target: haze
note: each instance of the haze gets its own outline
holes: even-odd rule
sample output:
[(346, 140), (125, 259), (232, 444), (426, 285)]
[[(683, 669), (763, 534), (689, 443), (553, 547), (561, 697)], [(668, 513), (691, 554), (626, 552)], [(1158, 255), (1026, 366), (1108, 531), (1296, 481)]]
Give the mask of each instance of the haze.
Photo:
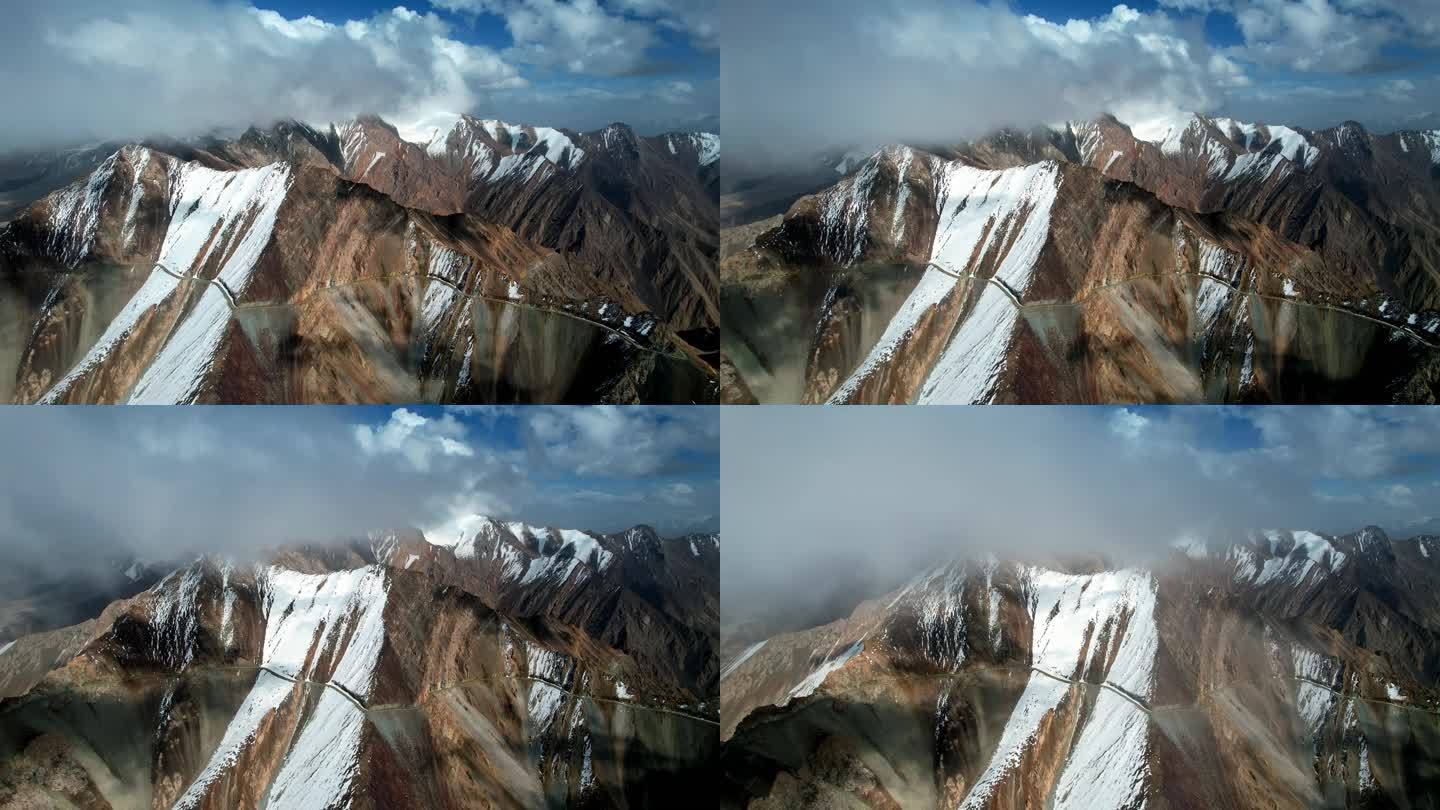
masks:
[(356, 537), (376, 528), (415, 526), (443, 537), (471, 512), (550, 526), (612, 531), (647, 522), (667, 535), (716, 526), (718, 511), (718, 414), (712, 408), (557, 408), (491, 409), (278, 407), (120, 408), (75, 406), (59, 409), (12, 408), (0, 425), (0, 557), (13, 567), (54, 575), (132, 553), (159, 561), (212, 550), (240, 554), (281, 543)]
[(1433, 505), (1440, 502), (1440, 413), (1430, 409), (1279, 407), (1232, 409), (1201, 407), (1108, 408), (1079, 406), (942, 408), (817, 408), (812, 407), (726, 408), (722, 416), (722, 513), (726, 528), (721, 580), (726, 625), (763, 613), (816, 611), (838, 586), (855, 595), (893, 587), (936, 561), (990, 554), (1012, 559), (1034, 555), (1105, 554), (1115, 563), (1152, 557), (1185, 532), (1218, 535), (1267, 528), (1307, 529), (1338, 534), (1377, 523), (1399, 538), (1434, 523)]
[(1111, 112), (1130, 124), (1187, 111), (1228, 115), (1245, 120), (1323, 128), (1354, 118), (1381, 131), (1436, 122), (1440, 88), (1433, 57), (1440, 28), (1440, 11), (1431, 4), (1396, 2), (1359, 3), (1298, 0), (1234, 3), (1229, 0), (1164, 0), (1132, 6), (1090, 2), (1055, 5), (1019, 0), (1013, 4), (967, 0), (879, 0), (772, 4), (751, 0), (736, 0), (722, 5), (721, 109), (727, 132), (727, 167), (740, 174), (769, 171), (816, 159), (818, 150), (876, 146), (887, 143), (950, 144), (1004, 127), (1028, 128)]

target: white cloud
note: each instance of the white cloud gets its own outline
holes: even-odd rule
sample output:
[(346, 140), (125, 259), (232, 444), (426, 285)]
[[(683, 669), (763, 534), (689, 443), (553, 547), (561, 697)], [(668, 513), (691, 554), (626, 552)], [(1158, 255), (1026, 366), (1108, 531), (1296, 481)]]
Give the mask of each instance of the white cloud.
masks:
[(321, 125), (365, 111), (402, 121), (438, 110), (467, 110), (479, 106), (492, 91), (526, 85), (518, 69), (493, 49), (461, 43), (443, 18), (398, 7), (366, 19), (333, 24), (308, 16), (291, 19), (269, 9), (191, 0), (153, 0), (140, 4), (113, 4), (90, 0), (21, 5), (7, 10), (6, 26), (0, 33), (0, 71), (6, 75), (0, 94), (7, 119), (0, 146), (52, 142), (58, 138), (139, 138), (158, 133), (182, 137), (218, 128), (237, 128), (292, 117)]
[(1424, 47), (1433, 47), (1435, 36), (1440, 35), (1440, 7), (1430, 0), (1161, 0), (1159, 5), (1183, 12), (1195, 11), (1231, 15), (1245, 42), (1232, 52), (1246, 61), (1323, 73), (1346, 73), (1366, 70), (1383, 62), (1383, 49), (1390, 43), (1409, 42)]
[(1149, 420), (1142, 415), (1123, 408), (1113, 413), (1110, 422), (1110, 428), (1112, 432), (1130, 441), (1137, 441), (1144, 431), (1145, 427), (1149, 424)]
[(1414, 492), (1410, 487), (1403, 484), (1392, 484), (1382, 489), (1380, 497), (1386, 503), (1393, 507), (1400, 508), (1408, 508), (1414, 505)]
[(718, 423), (708, 409), (680, 408), (643, 408), (599, 406), (590, 408), (559, 408), (539, 409), (528, 417), (528, 442), (533, 453), (550, 466), (577, 474), (634, 477), (655, 475), (677, 467), (684, 452), (713, 446), (718, 434)]
[(466, 431), (462, 423), (449, 414), (436, 418), (428, 418), (403, 408), (393, 411), (385, 424), (377, 428), (366, 425), (355, 425), (353, 432), (357, 444), (365, 455), (373, 457), (396, 455), (405, 458), (416, 471), (430, 471), (432, 459), (439, 457), (471, 457), (475, 455), (474, 449), (464, 442)]
[(1238, 64), (1208, 46), (1199, 21), (1179, 21), (1164, 13), (1138, 11), (1122, 4), (1096, 18), (1052, 21), (1033, 15), (1018, 15), (1003, 3), (916, 1), (766, 4), (753, 0), (738, 0), (722, 5), (726, 28), (725, 69), (722, 73), (722, 115), (732, 154), (774, 153), (774, 160), (792, 161), (796, 149), (812, 150), (846, 142), (864, 145), (900, 141), (944, 143), (985, 134), (999, 126), (1024, 126), (1093, 116), (1106, 110), (1132, 120), (1176, 109), (1208, 111), (1222, 99), (1224, 90), (1247, 81)]
[(657, 489), (656, 496), (675, 506), (687, 506), (693, 503), (695, 494), (695, 488), (687, 483), (677, 482), (663, 485)]

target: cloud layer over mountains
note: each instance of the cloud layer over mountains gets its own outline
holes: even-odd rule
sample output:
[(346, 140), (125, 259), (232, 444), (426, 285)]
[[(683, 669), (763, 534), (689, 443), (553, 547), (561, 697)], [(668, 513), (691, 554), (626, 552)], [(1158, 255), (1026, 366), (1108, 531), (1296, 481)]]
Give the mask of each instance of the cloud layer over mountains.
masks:
[[(402, 125), (440, 113), (477, 113), (490, 117), (543, 117), (525, 122), (590, 129), (620, 119), (647, 129), (715, 116), (715, 83), (658, 65), (651, 52), (662, 44), (656, 31), (672, 30), (709, 48), (714, 40), (703, 9), (672, 8), (663, 0), (627, 0), (632, 4), (651, 4), (644, 17), (608, 11), (593, 1), (519, 0), (512, 2), (438, 2), (430, 9), (397, 6), (360, 19), (328, 21), (309, 15), (291, 16), (243, 2), (202, 0), (58, 0), (48, 3), (10, 3), (0, 33), (0, 104), (5, 111), (0, 150), (163, 135), (182, 137), (293, 118), (321, 126), (371, 111)], [(475, 44), (478, 25), (508, 26), (514, 44)], [(657, 75), (626, 81), (607, 81), (605, 77), (647, 71)]]
[[(952, 143), (1006, 126), (1025, 128), (1109, 112), (1132, 124), (1187, 111), (1223, 113), (1245, 119), (1322, 128), (1352, 117), (1381, 128), (1398, 126), (1414, 114), (1440, 110), (1440, 80), (1433, 70), (1395, 56), (1397, 50), (1436, 47), (1422, 32), (1440, 30), (1440, 13), (1433, 5), (1396, 0), (1264, 0), (1255, 4), (1216, 0), (1165, 0), (1159, 8), (1143, 12), (1122, 4), (1096, 15), (1052, 19), (1024, 12), (1027, 4), (965, 0), (879, 0), (774, 4), (736, 0), (722, 5), (722, 115), (727, 131), (727, 163), (764, 170), (813, 154), (817, 149), (893, 143)], [(1238, 42), (1219, 40), (1209, 31), (1212, 21), (1235, 30)]]
[(242, 553), (272, 544), (352, 538), (375, 528), (413, 525), (438, 534), (453, 530), (461, 518), (474, 512), (542, 525), (612, 531), (647, 521), (666, 534), (716, 526), (718, 511), (718, 414), (711, 408), (662, 408), (386, 409), (301, 407), (110, 408), (14, 409), (0, 424), (0, 556), (11, 564), (51, 569), (81, 566), (101, 556), (134, 553), (162, 559), (167, 555), (220, 550)]
[(1240, 409), (1173, 407), (1122, 408), (1060, 407), (911, 408), (898, 420), (891, 409), (731, 408), (722, 417), (724, 551), (721, 584), (728, 604), (749, 605), (793, 591), (794, 579), (851, 581), (862, 574), (880, 581), (912, 574), (929, 561), (989, 553), (1011, 558), (1027, 554), (1105, 553), (1119, 562), (1151, 556), (1187, 532), (1221, 537), (1254, 529), (1279, 528), (1341, 533), (1378, 523), (1399, 537), (1434, 522), (1440, 497), (1440, 410), (1266, 406)]

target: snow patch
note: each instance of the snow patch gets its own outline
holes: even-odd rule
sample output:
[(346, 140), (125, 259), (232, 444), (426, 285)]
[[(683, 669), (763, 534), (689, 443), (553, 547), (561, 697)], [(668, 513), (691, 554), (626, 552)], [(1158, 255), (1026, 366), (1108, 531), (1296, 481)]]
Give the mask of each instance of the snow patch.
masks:
[(190, 810), (202, 806), (210, 787), (232, 769), (258, 733), (260, 726), (270, 714), (277, 710), (294, 688), (290, 682), (262, 670), (258, 673), (254, 685), (226, 728), (219, 744), (200, 773), (174, 805), (175, 810)]
[[(951, 274), (967, 272), (973, 255), (977, 263), (1009, 246), (994, 275), (1022, 296), (1027, 289), (1037, 256), (1048, 237), (1050, 212), (1060, 180), (1058, 164), (1048, 162), (998, 171), (979, 170), (956, 162), (943, 167), (937, 180), (938, 224), (931, 250), (931, 260), (950, 273), (930, 266), (861, 364), (831, 398), (831, 402), (843, 402), (905, 345), (925, 315), (946, 300), (960, 281)], [(920, 401), (974, 402), (988, 400), (1005, 362), (1004, 353), (1018, 315), (1003, 292), (978, 279), (971, 284), (983, 284), (980, 299), (923, 385)]]
[(787, 705), (790, 701), (811, 695), (821, 686), (829, 675), (840, 668), (852, 658), (863, 650), (863, 642), (855, 642), (838, 655), (824, 662), (814, 671), (794, 687), (780, 706)]
[(273, 807), (315, 808), (349, 806), (360, 767), (359, 753), (366, 715), (333, 689), (321, 689), (316, 707), (300, 729), (271, 785), (268, 806)]
[(746, 661), (765, 646), (767, 640), (762, 640), (751, 645), (741, 652), (742, 653), (721, 670), (721, 679), (727, 677), (735, 671)]
[(384, 614), (389, 589), (384, 567), (376, 565), (328, 574), (304, 574), (274, 566), (267, 569), (264, 580), (266, 626), (262, 664), (277, 672), (297, 678), (308, 678), (322, 659), (334, 662), (330, 682), (340, 685), (361, 698), (368, 697), (373, 686), (376, 666), (385, 639)]

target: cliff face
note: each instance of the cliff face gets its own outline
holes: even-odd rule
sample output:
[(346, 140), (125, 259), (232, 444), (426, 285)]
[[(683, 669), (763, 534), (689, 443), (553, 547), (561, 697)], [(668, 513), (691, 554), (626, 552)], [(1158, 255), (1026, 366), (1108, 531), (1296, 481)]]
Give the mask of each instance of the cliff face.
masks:
[(1170, 562), (1153, 570), (1067, 570), (1008, 562), (958, 563), (929, 573), (832, 625), (754, 642), (731, 654), (722, 674), (722, 755), (726, 806), (1007, 807), (1429, 807), (1437, 787), (1434, 742), (1440, 730), (1440, 694), (1435, 691), (1440, 616), (1432, 594), (1440, 573), (1433, 536), (1393, 541), (1371, 530), (1339, 539), (1302, 532), (1271, 532), (1231, 544), (1190, 543)]
[[(625, 564), (605, 536), (577, 533), (508, 572), (489, 570), (492, 562), (438, 546), (422, 561), (419, 533), (381, 533), (343, 550), (285, 549), (250, 567), (203, 558), (133, 598), (112, 604), (99, 618), (65, 632), (58, 660), (38, 654), (56, 648), (56, 635), (20, 638), (0, 659), (12, 696), (0, 705), (0, 802), (19, 807), (59, 799), (78, 807), (667, 807), (688, 801), (712, 784), (718, 743), (714, 726), (713, 667), (698, 663), (716, 631), (702, 612), (670, 620), (671, 634), (629, 639), (605, 635), (604, 628), (634, 620), (604, 569)], [(511, 583), (502, 590), (524, 593), (530, 610), (512, 610), (459, 584), (469, 578)], [(695, 558), (686, 565), (712, 594), (719, 577), (684, 540), (662, 542)], [(696, 649), (674, 647), (685, 629)]]

